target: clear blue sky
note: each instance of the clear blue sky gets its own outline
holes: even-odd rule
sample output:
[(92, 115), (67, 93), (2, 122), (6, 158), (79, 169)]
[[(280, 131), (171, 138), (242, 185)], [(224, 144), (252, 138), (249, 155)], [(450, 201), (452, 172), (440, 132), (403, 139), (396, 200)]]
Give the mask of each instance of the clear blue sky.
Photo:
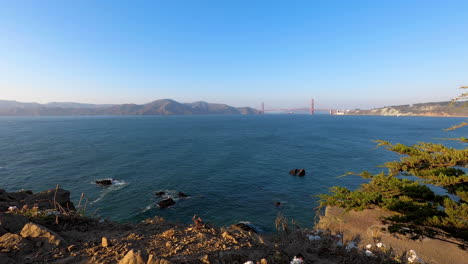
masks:
[(364, 108), (396, 104), (447, 100), (460, 94), (459, 85), (468, 85), (468, 1), (344, 1), (282, 1), (228, 0), (102, 1), (27, 1), (2, 1), (0, 8), (0, 99), (43, 102), (66, 101), (97, 103), (145, 103), (156, 99), (169, 98), (184, 102), (201, 100), (226, 103), (236, 106), (248, 106), (259, 107), (261, 103), (274, 107), (307, 106), (310, 98), (315, 97), (317, 107)]

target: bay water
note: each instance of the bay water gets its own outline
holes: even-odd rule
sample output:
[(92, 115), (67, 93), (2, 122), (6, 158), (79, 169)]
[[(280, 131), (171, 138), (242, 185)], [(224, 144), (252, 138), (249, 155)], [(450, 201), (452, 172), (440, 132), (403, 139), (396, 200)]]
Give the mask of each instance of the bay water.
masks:
[[(76, 206), (82, 192), (88, 201), (86, 213), (123, 222), (134, 222), (157, 215), (174, 222), (189, 223), (195, 214), (216, 226), (224, 226), (247, 220), (266, 232), (274, 230), (274, 221), (279, 211), (306, 228), (313, 225), (318, 194), (325, 193), (334, 185), (356, 188), (365, 181), (357, 176), (338, 177), (348, 172), (379, 172), (384, 169), (377, 166), (385, 162), (397, 159), (398, 155), (376, 147), (374, 140), (381, 139), (396, 143), (413, 144), (419, 141), (437, 142), (453, 146), (460, 146), (455, 142), (440, 139), (462, 136), (462, 130), (446, 131), (441, 130), (461, 122), (463, 118), (356, 116), (303, 115), (272, 115), (212, 116), (123, 116), (101, 117), (0, 117), (0, 187), (9, 191), (27, 189), (36, 192), (55, 188), (56, 184), (70, 191)], [(164, 191), (177, 202), (172, 208), (160, 209), (157, 204), (162, 198), (154, 196), (157, 191)], [(94, 181), (109, 178), (117, 180), (109, 187), (97, 186)], [(307, 171), (304, 177), (292, 176), (287, 173), (293, 168), (303, 168)], [(178, 198), (177, 192), (187, 193), (189, 198)], [(282, 206), (275, 206), (275, 202), (280, 202)]]

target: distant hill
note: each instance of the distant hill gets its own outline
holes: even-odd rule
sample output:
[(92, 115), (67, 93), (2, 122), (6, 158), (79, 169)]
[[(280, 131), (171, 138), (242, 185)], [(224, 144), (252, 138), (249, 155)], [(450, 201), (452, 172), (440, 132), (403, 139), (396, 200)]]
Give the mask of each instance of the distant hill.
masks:
[(69, 102), (62, 103), (56, 102), (46, 104), (32, 103), (25, 103), (13, 101), (0, 100), (0, 116), (68, 116), (91, 115), (196, 115), (219, 114), (259, 114), (261, 111), (248, 107), (234, 107), (224, 104), (216, 104), (199, 101), (192, 103), (182, 103), (169, 99), (161, 99), (145, 104), (140, 105), (136, 104), (105, 105), (95, 104), (85, 104)]
[(368, 110), (363, 110), (357, 109), (346, 112), (347, 115), (372, 115), (395, 116), (451, 116), (455, 117), (459, 116), (468, 117), (468, 107), (467, 102), (458, 102), (452, 103), (449, 101), (445, 101), (443, 102), (437, 102), (421, 103), (410, 105), (404, 105), (388, 106), (380, 108), (376, 108)]

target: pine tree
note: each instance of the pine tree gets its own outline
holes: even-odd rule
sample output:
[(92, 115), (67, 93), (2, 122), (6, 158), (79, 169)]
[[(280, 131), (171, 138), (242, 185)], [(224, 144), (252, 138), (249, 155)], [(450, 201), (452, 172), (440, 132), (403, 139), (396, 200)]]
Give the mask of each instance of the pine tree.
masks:
[[(408, 234), (415, 238), (422, 236), (448, 236), (460, 238), (467, 242), (468, 238), (468, 176), (466, 172), (468, 165), (468, 147), (463, 148), (464, 144), (468, 143), (468, 138), (461, 137), (447, 140), (455, 140), (460, 144), (460, 148), (448, 147), (442, 144), (428, 143), (421, 142), (411, 146), (400, 144), (393, 144), (387, 141), (377, 140), (378, 146), (383, 146), (388, 150), (402, 155), (401, 160), (384, 163), (386, 171), (375, 175), (365, 171), (357, 175), (370, 180), (369, 182), (361, 185), (357, 190), (352, 191), (343, 187), (332, 187), (329, 194), (320, 194), (320, 207), (329, 206), (335, 206), (342, 207), (348, 210), (360, 210), (377, 206), (395, 212), (393, 216), (383, 219), (389, 223), (388, 231)], [(432, 184), (446, 189), (448, 193), (455, 195), (460, 199), (453, 200), (446, 195), (436, 195), (426, 184)], [(468, 93), (463, 93), (452, 101), (463, 101), (466, 108), (468, 101)], [(466, 129), (468, 124), (466, 121), (445, 130)], [(423, 182), (406, 179), (405, 176), (416, 176)], [(466, 90), (468, 87), (460, 87)]]

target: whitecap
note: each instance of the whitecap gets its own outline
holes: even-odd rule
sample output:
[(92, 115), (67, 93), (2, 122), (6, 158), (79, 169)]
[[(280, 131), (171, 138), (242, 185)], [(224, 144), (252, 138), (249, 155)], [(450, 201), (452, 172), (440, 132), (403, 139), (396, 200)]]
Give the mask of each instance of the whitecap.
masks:
[(174, 200), (175, 201), (179, 200), (180, 198), (178, 194), (178, 191), (169, 189), (162, 189), (158, 190), (154, 193), (160, 192), (164, 192), (164, 194), (158, 197), (157, 198), (161, 200), (169, 199), (170, 198)]
[[(118, 191), (119, 190), (127, 186), (129, 184), (123, 180), (109, 179), (112, 180), (112, 185), (107, 186), (101, 190), (100, 195), (97, 199), (91, 202), (90, 204), (93, 204), (100, 201), (101, 200), (107, 195), (112, 192)], [(95, 184), (95, 182), (92, 183)]]
[(142, 212), (146, 212), (154, 208), (155, 207), (154, 203), (152, 203), (150, 204), (143, 209)]

